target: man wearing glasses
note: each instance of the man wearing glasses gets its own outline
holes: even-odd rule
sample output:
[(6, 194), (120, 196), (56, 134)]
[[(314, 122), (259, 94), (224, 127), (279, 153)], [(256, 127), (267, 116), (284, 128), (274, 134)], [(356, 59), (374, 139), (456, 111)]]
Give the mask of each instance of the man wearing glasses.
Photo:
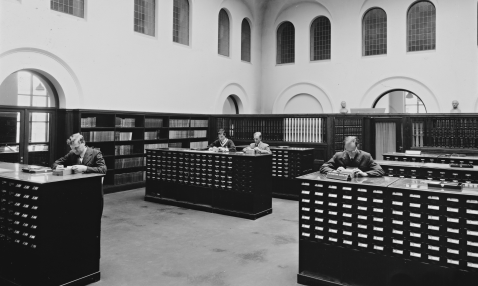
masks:
[(262, 142), (262, 136), (261, 132), (255, 132), (253, 136), (254, 140), (254, 143), (249, 144), (251, 145), (243, 149), (243, 151), (254, 150), (255, 153), (264, 154), (272, 154), (268, 144)]
[(236, 152), (236, 148), (232, 140), (226, 138), (226, 134), (224, 129), (219, 129), (217, 135), (218, 133), (218, 139), (211, 143), (208, 147), (209, 147), (209, 151), (220, 152)]
[(327, 162), (322, 165), (320, 169), (320, 173), (327, 173), (331, 171), (336, 171), (341, 172), (347, 169), (352, 169), (353, 173), (358, 176), (363, 177), (371, 176), (374, 177), (379, 177), (384, 175), (384, 172), (380, 165), (374, 161), (372, 157), (369, 153), (362, 151), (357, 148), (358, 144), (358, 139), (354, 136), (349, 136), (345, 138), (345, 150), (342, 152), (338, 152)]
[(71, 169), (76, 173), (97, 173), (106, 174), (107, 168), (103, 157), (101, 152), (95, 149), (90, 148), (85, 145), (84, 139), (82, 135), (78, 133), (71, 135), (69, 139), (67, 139), (67, 143), (70, 147), (71, 151), (63, 157), (57, 160), (53, 164), (52, 169), (55, 169), (59, 166), (65, 166), (63, 167), (71, 166)]

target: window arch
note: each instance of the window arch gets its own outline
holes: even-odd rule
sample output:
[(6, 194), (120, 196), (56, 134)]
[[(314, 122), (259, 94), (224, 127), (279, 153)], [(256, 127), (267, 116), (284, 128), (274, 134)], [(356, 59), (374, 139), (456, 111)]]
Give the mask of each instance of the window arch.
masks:
[(415, 51), (432, 50), (436, 49), (436, 8), (430, 1), (420, 1), (415, 3), (409, 8), (407, 16), (407, 51)]
[(283, 22), (279, 27), (277, 31), (277, 64), (291, 63), (295, 63), (295, 28), (291, 22)]
[(180, 44), (189, 45), (189, 14), (190, 16), (189, 10), (190, 8), (188, 0), (174, 0), (173, 15), (173, 41)]
[(218, 42), (218, 52), (220, 55), (229, 56), (229, 49), (230, 27), (230, 22), (228, 13), (223, 9), (221, 9), (219, 13)]
[(391, 90), (379, 96), (373, 104), (373, 108), (383, 108), (385, 113), (427, 113), (426, 107), (424, 103), (420, 97), (414, 93), (410, 91), (402, 89), (398, 89), (394, 90)]
[(249, 22), (245, 17), (242, 22), (241, 35), (241, 59), (242, 61), (251, 62), (251, 28)]
[(363, 18), (362, 27), (362, 31), (363, 55), (365, 56), (387, 54), (387, 14), (383, 9), (379, 8), (372, 8), (365, 13)]
[(320, 16), (314, 20), (311, 26), (310, 31), (310, 61), (322, 60), (326, 60), (331, 58), (331, 24), (329, 19), (324, 16)]

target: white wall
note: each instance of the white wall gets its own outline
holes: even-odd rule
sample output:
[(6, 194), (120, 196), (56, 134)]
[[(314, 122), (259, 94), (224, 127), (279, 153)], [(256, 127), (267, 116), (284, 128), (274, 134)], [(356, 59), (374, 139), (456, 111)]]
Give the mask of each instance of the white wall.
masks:
[[(100, 0), (86, 0), (85, 19), (50, 10), (50, 0), (1, 0), (0, 7), (0, 83), (16, 70), (27, 69), (38, 70), (50, 79), (58, 90), (62, 108), (76, 108), (201, 113), (221, 113), (225, 98), (221, 98), (231, 85), (239, 90), (236, 94), (241, 100), (245, 113), (260, 112), (257, 100), (260, 86), (260, 24), (251, 1), (231, 0), (191, 0), (191, 41), (189, 47), (172, 42), (173, 1), (157, 0), (156, 37), (151, 37), (133, 31), (134, 1)], [(230, 57), (218, 56), (217, 48), (218, 14), (221, 8), (226, 8), (231, 16), (231, 44)], [(241, 23), (246, 16), (252, 24), (252, 63), (240, 62)]]
[[(284, 94), (292, 87), (303, 85), (303, 89), (312, 85), (317, 87), (316, 97), (326, 97), (320, 100), (325, 112), (339, 112), (340, 102), (346, 100), (348, 109), (356, 107), (371, 108), (377, 97), (393, 89), (402, 89), (409, 90), (416, 94), (424, 101), (428, 112), (450, 112), (452, 99), (459, 100), (462, 112), (475, 112), (478, 92), (477, 85), (477, 0), (433, 0), (437, 10), (437, 49), (433, 51), (415, 52), (406, 52), (406, 18), (407, 10), (414, 0), (369, 0), (365, 1), (351, 0), (324, 0), (310, 1), (288, 0), (276, 0), (265, 13), (263, 33), (263, 50), (269, 52), (263, 53), (262, 78), (263, 113), (282, 113), (284, 109)], [(363, 14), (371, 7), (381, 7), (388, 15), (388, 54), (384, 55), (363, 57), (361, 48), (361, 22)], [(310, 26), (313, 19), (321, 15), (329, 17), (332, 27), (332, 44), (331, 60), (310, 62), (309, 53), (309, 40)], [(294, 23), (296, 36), (295, 41), (296, 59), (294, 64), (276, 65), (276, 29), (284, 20)], [(330, 101), (330, 106), (322, 102)], [(295, 94), (288, 94), (289, 99)], [(301, 93), (299, 89), (296, 94)]]
[[(191, 0), (191, 43), (190, 47), (172, 43), (172, 0), (158, 0), (156, 34), (155, 38), (133, 32), (133, 1), (101, 0), (87, 0), (85, 20), (49, 9), (49, 0), (1, 0), (0, 7), (0, 83), (16, 70), (29, 69), (41, 71), (58, 89), (61, 108), (89, 108), (167, 112), (222, 113), (226, 98), (233, 93), (239, 98), (243, 113), (283, 113), (290, 99), (299, 94), (309, 94), (319, 102), (324, 112), (338, 112), (342, 100), (347, 101), (347, 108), (371, 107), (378, 96), (394, 89), (404, 89), (415, 93), (424, 101), (428, 112), (449, 112), (452, 100), (459, 99), (461, 112), (478, 112), (477, 61), (477, 0), (432, 0), (437, 9), (437, 50), (411, 53), (406, 52), (406, 13), (413, 0), (262, 0)], [(388, 17), (388, 55), (362, 57), (361, 32), (362, 15), (374, 6), (384, 9)], [(321, 14), (330, 18), (332, 27), (332, 60), (309, 62), (309, 34), (311, 21)], [(292, 21), (296, 30), (296, 60), (294, 64), (276, 65), (276, 29), (282, 21)], [(231, 16), (231, 57), (217, 55), (217, 20), (219, 11), (224, 6)], [(240, 62), (241, 21), (247, 16), (252, 22), (252, 63)]]

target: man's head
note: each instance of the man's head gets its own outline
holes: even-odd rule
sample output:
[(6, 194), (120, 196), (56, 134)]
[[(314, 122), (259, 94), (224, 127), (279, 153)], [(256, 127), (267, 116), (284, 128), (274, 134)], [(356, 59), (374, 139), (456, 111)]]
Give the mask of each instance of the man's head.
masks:
[(357, 137), (353, 136), (349, 136), (344, 139), (345, 146), (345, 151), (350, 155), (355, 154), (352, 152), (356, 151), (358, 144), (358, 142)]
[(86, 148), (84, 138), (81, 134), (77, 133), (76, 133), (72, 135), (71, 135), (69, 139), (67, 139), (67, 143), (70, 147), (72, 151), (73, 152), (77, 155), (81, 155), (85, 149)]
[(261, 132), (255, 132), (253, 136), (254, 140), (255, 143), (258, 144), (261, 142), (262, 138), (262, 136)]
[(459, 102), (457, 100), (453, 100), (452, 103), (453, 108), (456, 109), (458, 108)]
[(221, 142), (222, 141), (226, 138), (226, 134), (224, 129), (219, 129), (218, 132), (218, 138)]
[(347, 102), (343, 101), (341, 103), (342, 108), (345, 108), (346, 107), (346, 103)]

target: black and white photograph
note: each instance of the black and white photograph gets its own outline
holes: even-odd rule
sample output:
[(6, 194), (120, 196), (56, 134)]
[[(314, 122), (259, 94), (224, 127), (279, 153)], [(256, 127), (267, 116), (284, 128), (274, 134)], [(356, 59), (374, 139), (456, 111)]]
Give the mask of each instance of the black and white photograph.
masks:
[(0, 0), (0, 286), (458, 286), (478, 286), (478, 0)]

